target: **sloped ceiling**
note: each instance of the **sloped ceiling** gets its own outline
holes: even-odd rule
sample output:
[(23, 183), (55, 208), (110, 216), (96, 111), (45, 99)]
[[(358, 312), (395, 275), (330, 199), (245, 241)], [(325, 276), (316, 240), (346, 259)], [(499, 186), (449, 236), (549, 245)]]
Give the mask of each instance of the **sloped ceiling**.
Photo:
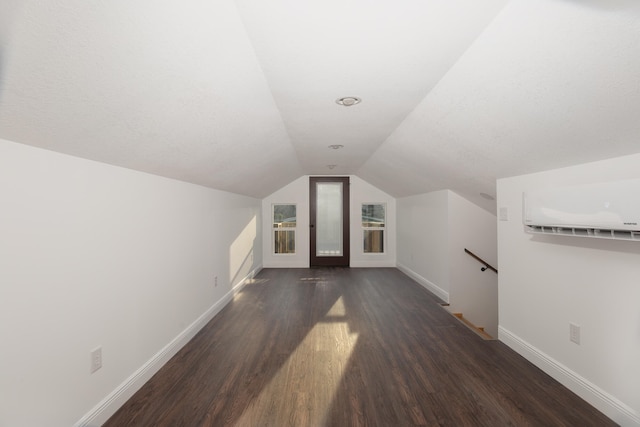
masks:
[[(496, 202), (480, 198), (480, 193), (495, 195), (495, 179), (640, 152), (640, 2), (629, 0), (397, 0), (333, 0), (315, 1), (275, 0), (95, 1), (65, 0), (35, 1), (5, 0), (0, 3), (0, 138), (261, 198), (304, 174), (355, 174), (397, 197), (449, 188), (493, 213)], [(342, 96), (359, 96), (363, 103), (344, 108), (333, 101)], [(327, 148), (333, 143), (345, 146), (338, 151)]]

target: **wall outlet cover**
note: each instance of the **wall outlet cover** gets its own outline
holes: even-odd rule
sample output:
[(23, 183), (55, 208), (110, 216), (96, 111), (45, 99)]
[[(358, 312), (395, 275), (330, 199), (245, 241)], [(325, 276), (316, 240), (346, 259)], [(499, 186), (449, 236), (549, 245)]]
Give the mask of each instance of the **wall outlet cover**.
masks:
[(570, 323), (570, 341), (575, 343), (579, 345), (580, 343), (580, 326), (576, 324), (572, 323)]
[(102, 367), (102, 347), (98, 347), (90, 352), (91, 362), (90, 373), (94, 373)]

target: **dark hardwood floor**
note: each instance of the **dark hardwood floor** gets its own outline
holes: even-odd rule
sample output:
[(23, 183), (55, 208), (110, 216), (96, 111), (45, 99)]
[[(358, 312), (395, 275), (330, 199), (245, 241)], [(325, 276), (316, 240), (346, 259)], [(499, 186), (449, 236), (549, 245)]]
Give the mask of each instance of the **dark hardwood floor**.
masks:
[(112, 426), (448, 426), (608, 426), (614, 423), (560, 384), (498, 341), (484, 341), (440, 307), (437, 298), (396, 269), (319, 268), (315, 269), (265, 269), (188, 344), (122, 407), (105, 425)]

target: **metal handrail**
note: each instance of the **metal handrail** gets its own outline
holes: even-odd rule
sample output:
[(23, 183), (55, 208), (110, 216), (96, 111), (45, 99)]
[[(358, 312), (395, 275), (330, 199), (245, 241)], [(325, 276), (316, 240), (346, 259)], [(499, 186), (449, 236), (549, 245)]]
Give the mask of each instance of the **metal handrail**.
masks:
[(485, 271), (485, 270), (489, 269), (493, 271), (497, 274), (498, 274), (498, 270), (476, 255), (472, 252), (465, 248), (464, 251), (471, 256), (481, 263), (486, 267), (481, 267), (481, 271)]

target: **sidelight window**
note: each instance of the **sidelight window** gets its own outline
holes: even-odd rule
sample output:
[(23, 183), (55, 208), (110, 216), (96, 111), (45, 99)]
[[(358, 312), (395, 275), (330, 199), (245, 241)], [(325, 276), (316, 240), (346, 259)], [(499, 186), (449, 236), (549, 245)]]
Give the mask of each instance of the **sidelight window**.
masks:
[(372, 203), (368, 204), (362, 204), (362, 221), (363, 237), (364, 253), (384, 253), (384, 239), (385, 229), (386, 205), (382, 203)]
[(273, 213), (273, 218), (274, 254), (295, 254), (295, 248), (296, 216), (296, 204), (274, 204), (272, 209)]

